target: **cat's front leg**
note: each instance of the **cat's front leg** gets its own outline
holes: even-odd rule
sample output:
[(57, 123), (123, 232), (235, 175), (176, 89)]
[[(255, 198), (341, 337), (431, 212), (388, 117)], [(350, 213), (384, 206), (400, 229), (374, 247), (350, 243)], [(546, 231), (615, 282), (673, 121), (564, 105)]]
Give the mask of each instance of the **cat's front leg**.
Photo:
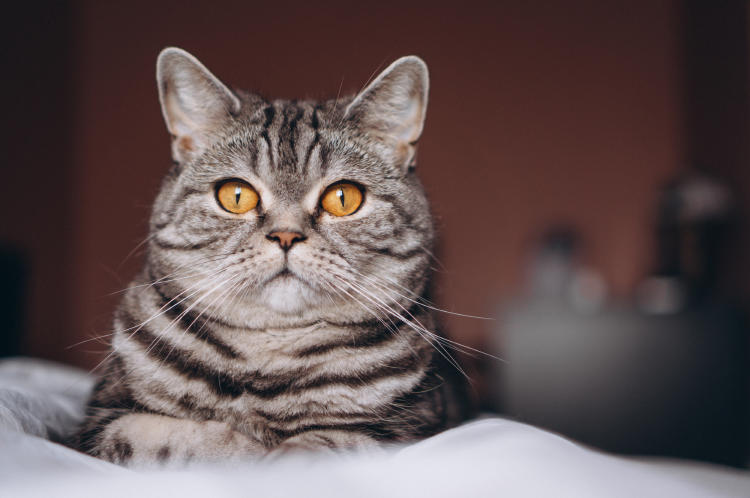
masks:
[(94, 447), (92, 452), (101, 458), (123, 465), (137, 467), (157, 465), (166, 466), (178, 466), (193, 462), (201, 462), (231, 459), (249, 459), (258, 458), (266, 452), (265, 447), (258, 441), (251, 438), (222, 422), (214, 421), (195, 421), (154, 414), (133, 413), (118, 418), (103, 428)]
[(338, 453), (344, 451), (362, 452), (375, 454), (384, 452), (383, 446), (378, 441), (367, 435), (362, 433), (340, 430), (327, 429), (325, 430), (313, 430), (301, 433), (286, 439), (268, 453), (267, 459), (276, 459), (287, 455), (311, 452)]

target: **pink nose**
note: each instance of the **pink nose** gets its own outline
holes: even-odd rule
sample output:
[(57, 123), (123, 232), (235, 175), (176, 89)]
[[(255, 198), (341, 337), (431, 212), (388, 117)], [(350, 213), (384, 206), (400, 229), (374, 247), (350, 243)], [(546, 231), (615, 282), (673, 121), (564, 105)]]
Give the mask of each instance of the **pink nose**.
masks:
[(270, 233), (265, 237), (269, 240), (279, 242), (280, 247), (286, 251), (296, 242), (303, 241), (307, 238), (304, 235), (298, 232), (286, 231), (275, 231)]

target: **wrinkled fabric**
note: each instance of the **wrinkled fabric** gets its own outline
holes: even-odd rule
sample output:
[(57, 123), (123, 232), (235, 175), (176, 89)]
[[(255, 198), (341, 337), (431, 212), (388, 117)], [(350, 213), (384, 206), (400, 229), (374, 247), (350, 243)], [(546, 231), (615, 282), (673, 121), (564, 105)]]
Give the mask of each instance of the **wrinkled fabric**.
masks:
[(601, 453), (535, 427), (495, 417), (474, 421), (410, 446), (394, 448), (381, 455), (299, 456), (269, 463), (238, 463), (165, 471), (131, 471), (82, 454), (49, 440), (70, 436), (82, 416), (86, 397), (94, 382), (91, 376), (71, 368), (37, 360), (17, 359), (0, 361), (0, 496), (148, 497), (153, 496), (208, 497), (239, 496), (371, 497), (382, 496), (553, 496), (557, 497), (648, 496), (661, 497), (750, 496), (750, 473), (716, 466), (687, 462), (623, 458)]

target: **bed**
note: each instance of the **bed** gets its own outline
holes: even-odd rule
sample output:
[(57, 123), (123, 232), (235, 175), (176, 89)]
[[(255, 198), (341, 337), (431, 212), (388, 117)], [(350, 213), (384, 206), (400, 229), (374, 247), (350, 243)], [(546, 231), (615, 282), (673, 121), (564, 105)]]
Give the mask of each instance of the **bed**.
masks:
[(78, 453), (55, 442), (69, 435), (81, 418), (85, 401), (94, 380), (90, 374), (66, 366), (33, 359), (15, 358), (0, 361), (0, 497), (34, 496), (127, 497), (171, 496), (192, 497), (252, 496), (360, 497), (379, 496), (549, 496), (561, 497), (624, 496), (694, 497), (701, 496), (750, 496), (750, 472), (692, 462), (618, 457), (600, 452), (538, 428), (497, 417), (483, 417), (413, 445), (395, 448), (381, 455), (297, 456), (274, 462), (230, 464), (165, 471), (133, 471)]

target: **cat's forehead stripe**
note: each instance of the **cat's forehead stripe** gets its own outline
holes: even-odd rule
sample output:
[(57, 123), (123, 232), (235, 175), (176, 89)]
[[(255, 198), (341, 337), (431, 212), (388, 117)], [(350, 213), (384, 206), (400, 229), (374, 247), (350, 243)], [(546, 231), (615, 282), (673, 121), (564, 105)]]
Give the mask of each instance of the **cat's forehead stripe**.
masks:
[[(288, 173), (293, 174), (297, 181), (302, 177), (319, 174), (326, 169), (323, 161), (328, 155), (324, 153), (314, 154), (315, 148), (321, 148), (320, 112), (323, 106), (310, 102), (288, 101), (273, 101), (262, 109), (264, 119), (256, 135), (256, 148), (265, 148), (267, 153), (265, 158), (261, 158), (264, 170), (269, 174)], [(259, 140), (265, 141), (264, 145), (258, 144)], [(316, 164), (316, 160), (320, 158), (321, 162)]]

